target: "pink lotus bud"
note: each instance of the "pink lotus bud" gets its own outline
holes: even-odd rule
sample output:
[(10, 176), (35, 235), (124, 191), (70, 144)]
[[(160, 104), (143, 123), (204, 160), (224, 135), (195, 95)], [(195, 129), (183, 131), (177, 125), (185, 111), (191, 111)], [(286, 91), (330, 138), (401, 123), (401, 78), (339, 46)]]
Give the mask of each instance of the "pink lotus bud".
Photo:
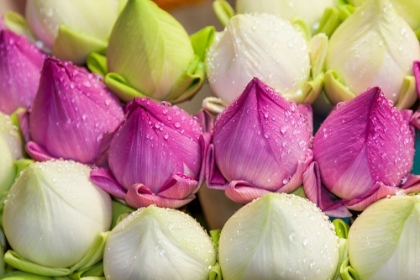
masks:
[(135, 98), (132, 102), (128, 103), (126, 108), (127, 114), (126, 121), (120, 126), (112, 140), (109, 150), (108, 159), (109, 170), (99, 169), (91, 171), (91, 180), (108, 192), (118, 198), (125, 199), (130, 206), (138, 208), (154, 204), (160, 207), (178, 208), (193, 200), (197, 191), (203, 180), (201, 175), (202, 152), (206, 148), (202, 136), (202, 130), (198, 121), (184, 111), (175, 106), (171, 106), (166, 102), (158, 103), (149, 99)]
[(415, 61), (413, 64), (413, 71), (416, 81), (416, 86), (418, 95), (420, 98), (420, 61)]
[[(410, 184), (406, 183), (408, 176), (413, 164), (414, 152), (414, 131), (409, 122), (412, 111), (400, 111), (393, 106), (393, 102), (386, 99), (383, 93), (379, 88), (375, 87), (368, 90), (351, 101), (338, 104), (321, 126), (314, 138), (314, 164), (311, 172), (305, 173), (305, 192), (310, 199), (317, 202), (323, 210), (339, 210), (339, 205), (344, 206), (351, 210), (362, 211), (370, 204), (381, 198), (403, 191), (402, 189), (413, 191), (420, 190), (420, 185), (410, 178)], [(339, 202), (332, 203), (328, 191), (338, 197)], [(342, 216), (342, 212), (335, 216)]]
[(269, 192), (292, 192), (302, 184), (302, 175), (312, 160), (311, 140), (312, 134), (312, 125), (307, 121), (312, 112), (309, 105), (298, 105), (287, 101), (279, 94), (255, 77), (248, 85), (240, 97), (225, 109), (216, 119), (213, 136), (207, 155), (207, 183), (210, 188), (225, 189), (226, 195), (237, 203), (247, 203)]
[(10, 31), (2, 30), (0, 32), (0, 111), (7, 114), (11, 114), (20, 107), (27, 108), (31, 105), (35, 97), (39, 82), (41, 68), (44, 60), (44, 55), (24, 37), (17, 35)]
[(25, 125), (25, 119), (22, 125), (23, 134), (29, 136), (30, 140), (26, 145), (26, 149), (30, 156), (36, 160), (42, 161), (54, 158), (72, 159), (84, 163), (94, 163), (98, 158), (109, 140), (110, 136), (122, 121), (124, 116), (120, 102), (105, 87), (102, 80), (97, 76), (91, 74), (83, 68), (75, 66), (69, 62), (62, 62), (53, 58), (47, 58), (43, 66), (39, 88), (34, 103), (27, 116), (28, 126)]

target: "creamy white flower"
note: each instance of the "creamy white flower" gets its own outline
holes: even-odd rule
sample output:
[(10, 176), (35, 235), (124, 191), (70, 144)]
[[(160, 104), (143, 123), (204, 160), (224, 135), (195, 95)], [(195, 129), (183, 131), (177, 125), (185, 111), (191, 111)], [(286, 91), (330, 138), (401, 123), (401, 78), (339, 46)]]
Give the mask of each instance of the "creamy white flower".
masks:
[(306, 98), (303, 94), (303, 89), (310, 76), (310, 64), (308, 47), (304, 36), (293, 27), (290, 22), (273, 15), (263, 14), (238, 14), (231, 19), (223, 32), (217, 34), (215, 41), (208, 51), (206, 62), (206, 66), (210, 87), (213, 93), (224, 101), (230, 103), (242, 93), (248, 83), (255, 77), (277, 90), (286, 98), (292, 101), (301, 102)]
[(317, 28), (326, 8), (335, 6), (335, 0), (319, 0), (315, 1), (299, 0), (236, 0), (236, 9), (238, 13), (268, 13), (276, 15), (288, 20), (292, 20), (296, 18), (299, 18), (305, 21), (308, 26), (313, 30)]
[(360, 279), (418, 279), (420, 272), (420, 237), (418, 233), (420, 229), (420, 196), (391, 196), (393, 197), (383, 199), (369, 206), (356, 220), (350, 228), (348, 239), (350, 264), (356, 271)]
[(336, 271), (339, 259), (338, 238), (335, 234), (333, 225), (329, 222), (328, 217), (310, 201), (293, 195), (274, 193), (270, 193), (250, 203), (239, 210), (228, 220), (222, 230), (219, 242), (219, 261), (222, 270), (223, 278), (227, 280), (238, 279), (328, 279), (333, 277)]
[[(393, 6), (388, 0), (369, 0), (356, 9), (355, 13), (339, 26), (330, 39), (328, 52), (326, 60), (326, 68), (335, 72), (342, 81), (344, 86), (355, 96), (365, 91), (370, 87), (379, 86), (385, 94), (386, 97), (396, 103), (402, 103), (404, 99), (408, 98), (404, 107), (410, 107), (416, 99), (415, 86), (409, 86), (404, 79), (408, 76), (413, 75), (412, 66), (414, 61), (420, 59), (420, 46), (415, 34), (407, 23), (398, 15)], [(327, 96), (335, 102), (350, 99), (349, 94), (338, 92), (337, 87), (331, 86), (328, 71), (325, 84)]]
[(83, 258), (89, 249), (96, 235), (101, 232), (109, 230), (112, 216), (112, 208), (110, 196), (89, 181), (90, 168), (86, 165), (70, 161), (48, 161), (34, 163), (25, 169), (10, 190), (4, 210), (3, 217), (3, 226), (6, 237), (13, 250), (25, 259), (39, 265), (56, 268), (64, 268), (72, 266)]
[(215, 262), (215, 252), (210, 238), (200, 225), (190, 216), (180, 211), (171, 209), (161, 208), (152, 205), (146, 208), (141, 208), (134, 212), (119, 223), (112, 231), (107, 242), (104, 255), (104, 270), (106, 278), (123, 280), (136, 279), (152, 279), (156, 280), (177, 279), (190, 280), (208, 279), (209, 270)]
[(0, 113), (0, 178), (0, 193), (9, 189), (14, 181), (16, 173), (16, 169), (14, 165), (14, 161), (22, 157), (22, 145), (20, 137), (16, 126), (13, 125), (10, 116)]

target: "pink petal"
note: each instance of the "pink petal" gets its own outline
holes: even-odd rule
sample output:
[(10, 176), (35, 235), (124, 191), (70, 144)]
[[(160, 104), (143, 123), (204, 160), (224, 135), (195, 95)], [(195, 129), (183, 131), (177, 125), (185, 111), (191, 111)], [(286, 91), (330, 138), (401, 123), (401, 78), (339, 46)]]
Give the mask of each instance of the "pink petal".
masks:
[(118, 183), (110, 171), (102, 168), (98, 168), (100, 169), (93, 169), (90, 173), (90, 180), (96, 185), (101, 188), (108, 193), (115, 197), (120, 199), (124, 199), (126, 195), (127, 191)]
[(309, 154), (306, 158), (305, 161), (299, 161), (297, 165), (297, 169), (296, 171), (289, 180), (283, 180), (284, 186), (280, 187), (276, 192), (279, 192), (288, 193), (293, 191), (302, 185), (303, 179), (303, 175), (304, 173), (312, 163), (313, 161), (312, 152), (311, 150)]
[(401, 179), (409, 173), (413, 162), (414, 150), (414, 138), (405, 118), (406, 116), (388, 102), (379, 88), (373, 88), (346, 103), (339, 103), (335, 109), (322, 124), (314, 139), (314, 159), (318, 162), (322, 181), (325, 187), (340, 197), (351, 199), (364, 194), (368, 189), (372, 188), (375, 182), (381, 182), (385, 185), (396, 186), (400, 183)]
[(417, 175), (411, 174), (405, 179), (403, 179), (403, 184), (402, 182), (401, 189), (405, 192), (403, 193), (409, 194), (414, 193), (416, 194), (420, 192), (420, 175)]
[(259, 188), (254, 186), (248, 182), (244, 181), (231, 181), (228, 185), (225, 191), (226, 196), (232, 200), (237, 203), (243, 204), (247, 204), (253, 200), (258, 198), (264, 195), (265, 194), (271, 192), (264, 189)]
[(199, 188), (198, 182), (192, 178), (187, 177), (180, 174), (173, 174), (165, 183), (162, 187), (158, 194), (160, 196), (165, 198), (176, 199), (183, 199), (197, 192)]
[(210, 144), (207, 150), (206, 155), (205, 170), (207, 186), (210, 188), (223, 190), (227, 187), (228, 183), (228, 182), (223, 176), (217, 166), (215, 162), (214, 153), (214, 145)]
[(107, 90), (100, 78), (89, 73), (85, 69), (75, 66), (68, 62), (62, 62), (52, 58), (47, 58), (44, 63), (39, 88), (29, 118), (29, 124), (31, 139), (46, 150), (50, 154), (56, 158), (72, 159), (85, 163), (93, 163), (98, 156), (100, 151), (101, 141), (106, 133), (114, 131), (122, 121), (124, 117), (120, 102)]
[(142, 184), (146, 186), (154, 193), (159, 193), (168, 178), (174, 173), (179, 173), (198, 180), (200, 175), (203, 149), (200, 143), (202, 130), (197, 121), (184, 111), (175, 106), (170, 106), (166, 103), (159, 103), (153, 100), (136, 98), (126, 106), (127, 118), (115, 135), (110, 146), (108, 157), (109, 166), (119, 183), (127, 188), (136, 184)]
[(0, 30), (0, 111), (7, 114), (11, 114), (20, 107), (29, 108), (33, 103), (39, 82), (40, 72), (44, 59), (44, 55), (24, 37), (7, 30)]
[(222, 175), (228, 181), (246, 181), (259, 188), (263, 188), (270, 191), (275, 191), (284, 185), (283, 180), (287, 180), (296, 173), (298, 161), (305, 161), (310, 149), (310, 143), (311, 133), (307, 118), (301, 115), (297, 108), (296, 104), (288, 102), (272, 89), (264, 84), (255, 77), (248, 85), (242, 95), (221, 113), (216, 120), (212, 143), (215, 162)]
[(413, 70), (414, 76), (416, 80), (416, 86), (419, 98), (420, 96), (420, 61), (414, 61), (413, 64)]
[(18, 116), (19, 127), (23, 138), (26, 143), (30, 141), (29, 121), (29, 115), (28, 110), (23, 111), (25, 112), (18, 113), (17, 118)]
[(307, 104), (301, 104), (297, 105), (297, 107), (298, 110), (303, 117), (306, 118), (309, 129), (310, 133), (311, 131), (311, 136), (313, 133), (313, 110), (311, 105)]
[(25, 149), (31, 158), (37, 161), (47, 161), (55, 158), (51, 156), (51, 155), (36, 143), (32, 141), (30, 141), (25, 145)]
[(314, 203), (325, 213), (330, 216), (335, 217), (348, 217), (352, 216), (352, 215), (343, 204), (341, 199), (339, 199), (326, 189), (322, 186), (321, 181), (318, 163), (313, 161), (303, 174), (303, 185), (305, 193), (307, 198)]
[(128, 191), (125, 199), (128, 205), (135, 208), (146, 207), (150, 205), (155, 205), (159, 207), (172, 208), (178, 208), (184, 206), (195, 198), (195, 195), (191, 195), (183, 199), (174, 199), (162, 197), (160, 195), (156, 195), (149, 189), (145, 186), (141, 184), (136, 184), (131, 186)]
[(213, 118), (209, 112), (203, 109), (199, 111), (195, 116), (197, 119), (204, 132), (213, 133), (214, 127), (214, 122)]
[(382, 183), (378, 183), (371, 189), (372, 190), (363, 197), (359, 198), (358, 198), (344, 202), (347, 208), (353, 210), (358, 211), (362, 211), (366, 209), (369, 205), (376, 201), (386, 197), (389, 195), (394, 195), (400, 191), (401, 191), (399, 188), (391, 186), (387, 186)]

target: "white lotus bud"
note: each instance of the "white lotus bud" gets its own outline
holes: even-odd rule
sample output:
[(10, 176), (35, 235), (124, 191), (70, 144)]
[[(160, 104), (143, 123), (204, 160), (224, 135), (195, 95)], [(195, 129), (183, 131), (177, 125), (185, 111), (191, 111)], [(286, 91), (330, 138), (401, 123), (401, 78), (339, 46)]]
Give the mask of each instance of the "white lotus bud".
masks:
[(16, 169), (14, 165), (14, 161), (22, 157), (22, 145), (20, 137), (16, 126), (13, 125), (10, 117), (0, 112), (0, 178), (0, 193), (9, 189), (14, 181), (16, 173)]
[(112, 231), (107, 242), (104, 257), (104, 272), (107, 279), (127, 280), (132, 279), (150, 279), (159, 280), (174, 279), (193, 280), (208, 279), (209, 270), (215, 263), (215, 252), (210, 238), (200, 225), (190, 216), (180, 211), (157, 207), (153, 205), (146, 208), (141, 208), (131, 214), (119, 223)]
[(26, 260), (39, 265), (54, 268), (67, 268), (79, 262), (87, 253), (97, 234), (109, 230), (112, 216), (112, 206), (110, 196), (89, 181), (90, 168), (86, 165), (70, 161), (47, 161), (34, 163), (25, 169), (10, 190), (4, 210), (3, 217), (4, 232), (9, 243), (13, 250)]
[(219, 242), (219, 262), (221, 266), (223, 278), (227, 280), (238, 279), (328, 279), (333, 277), (337, 269), (339, 259), (338, 238), (335, 234), (333, 225), (329, 222), (328, 217), (310, 201), (293, 195), (274, 193), (270, 193), (248, 204), (236, 212), (226, 223), (222, 230)]

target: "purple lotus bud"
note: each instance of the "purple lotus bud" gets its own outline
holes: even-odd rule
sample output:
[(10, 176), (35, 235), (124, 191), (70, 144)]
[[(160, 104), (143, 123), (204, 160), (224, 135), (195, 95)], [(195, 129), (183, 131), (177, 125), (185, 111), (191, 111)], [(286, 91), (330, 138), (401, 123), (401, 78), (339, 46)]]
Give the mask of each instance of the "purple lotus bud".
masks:
[[(401, 192), (401, 184), (406, 182), (413, 164), (414, 152), (414, 131), (409, 122), (412, 111), (400, 111), (393, 106), (393, 102), (386, 99), (383, 92), (375, 86), (351, 101), (338, 104), (321, 126), (315, 136), (313, 149), (315, 165), (312, 174), (321, 180), (305, 179), (305, 192), (312, 201), (316, 200), (323, 210), (335, 207), (328, 200), (327, 190), (340, 199), (336, 204), (341, 204), (352, 210), (361, 211), (378, 199)], [(410, 184), (403, 184), (402, 189), (420, 190), (419, 184), (415, 185), (410, 178)]]
[(292, 192), (302, 184), (302, 175), (312, 160), (311, 139), (312, 124), (308, 123), (308, 117), (312, 112), (309, 105), (298, 105), (287, 101), (279, 94), (256, 78), (254, 78), (247, 86), (241, 96), (224, 110), (216, 119), (212, 141), (209, 147), (206, 161), (208, 165), (206, 173), (208, 186), (211, 188), (224, 189), (228, 197), (239, 203), (247, 203), (268, 192)]
[(0, 111), (7, 114), (11, 114), (20, 107), (27, 108), (31, 105), (35, 97), (39, 82), (41, 68), (44, 60), (44, 55), (24, 37), (17, 35), (10, 31), (2, 30), (0, 32)]
[(56, 158), (72, 159), (84, 163), (93, 163), (97, 160), (112, 134), (125, 117), (120, 102), (105, 87), (103, 81), (97, 76), (91, 74), (83, 68), (75, 66), (69, 62), (62, 62), (53, 58), (47, 58), (43, 66), (39, 88), (33, 105), (28, 114), (28, 125), (26, 129), (25, 122), (21, 125), (24, 135), (28, 135), (31, 139), (26, 145), (27, 152), (33, 159), (41, 161)]
[(420, 95), (420, 61), (415, 61), (413, 64), (413, 71), (416, 81), (416, 86), (419, 97)]
[(202, 130), (197, 119), (189, 115), (184, 111), (175, 106), (171, 106), (166, 102), (160, 103), (147, 99), (136, 98), (132, 102), (128, 103), (126, 109), (127, 113), (126, 120), (119, 128), (115, 134), (109, 147), (108, 162), (109, 170), (98, 169), (91, 172), (91, 180), (117, 198), (124, 199), (130, 206), (138, 208), (154, 204), (160, 207), (179, 208), (194, 199), (195, 195), (203, 180), (201, 173), (202, 153), (206, 147), (201, 136)]

